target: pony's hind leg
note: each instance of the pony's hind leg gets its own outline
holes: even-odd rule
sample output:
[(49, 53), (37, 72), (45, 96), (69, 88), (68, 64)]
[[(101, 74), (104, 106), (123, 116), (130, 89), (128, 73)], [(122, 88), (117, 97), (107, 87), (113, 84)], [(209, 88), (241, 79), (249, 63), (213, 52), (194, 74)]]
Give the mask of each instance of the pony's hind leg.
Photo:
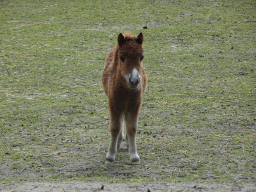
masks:
[(120, 130), (122, 122), (122, 115), (121, 115), (117, 113), (110, 113), (111, 119), (110, 128), (111, 136), (111, 140), (106, 158), (107, 161), (111, 162), (115, 160), (115, 156), (117, 149), (117, 145), (118, 137), (120, 133)]
[(119, 123), (121, 123), (120, 127), (120, 131), (117, 142), (117, 149), (119, 149), (121, 144), (122, 138), (123, 140), (124, 126), (124, 115), (122, 115), (121, 118), (121, 122)]
[(128, 134), (126, 134), (126, 137), (125, 137), (127, 149), (129, 150), (129, 145)]

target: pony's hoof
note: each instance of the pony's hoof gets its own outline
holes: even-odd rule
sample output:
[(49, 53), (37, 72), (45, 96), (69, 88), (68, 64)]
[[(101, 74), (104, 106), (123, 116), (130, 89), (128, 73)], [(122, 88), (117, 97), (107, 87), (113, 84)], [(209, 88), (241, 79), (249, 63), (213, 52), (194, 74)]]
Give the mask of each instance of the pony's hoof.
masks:
[(106, 162), (111, 162), (115, 161), (115, 156), (109, 155), (109, 153), (106, 157)]
[(113, 163), (113, 161), (111, 162), (108, 160), (106, 160), (105, 163), (106, 165), (109, 164)]
[(130, 162), (133, 164), (140, 164), (140, 159), (138, 155), (137, 154), (135, 155), (130, 158)]

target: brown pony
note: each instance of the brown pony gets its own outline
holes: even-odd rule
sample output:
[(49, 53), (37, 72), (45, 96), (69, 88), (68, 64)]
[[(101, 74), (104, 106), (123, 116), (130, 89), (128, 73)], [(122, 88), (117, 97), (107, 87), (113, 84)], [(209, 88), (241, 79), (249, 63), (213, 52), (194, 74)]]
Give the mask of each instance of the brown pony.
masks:
[(142, 64), (143, 56), (142, 44), (144, 39), (142, 32), (137, 36), (130, 33), (123, 34), (119, 33), (117, 41), (117, 45), (112, 49), (107, 58), (102, 78), (104, 92), (107, 96), (109, 100), (111, 141), (109, 147), (108, 152), (105, 159), (110, 162), (114, 161), (116, 152), (119, 147), (122, 140), (122, 133), (124, 125), (123, 121), (125, 120), (126, 124), (126, 141), (129, 145), (130, 161), (133, 163), (139, 163), (139, 154), (138, 156), (135, 137), (137, 129), (139, 111), (142, 100), (142, 95), (145, 91), (147, 80), (146, 74)]

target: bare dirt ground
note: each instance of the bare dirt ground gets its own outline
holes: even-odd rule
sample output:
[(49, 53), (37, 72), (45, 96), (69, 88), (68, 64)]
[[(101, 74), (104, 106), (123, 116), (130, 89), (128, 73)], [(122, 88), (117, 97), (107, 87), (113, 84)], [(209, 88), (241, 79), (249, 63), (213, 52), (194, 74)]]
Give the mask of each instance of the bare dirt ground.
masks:
[(123, 183), (95, 182), (87, 181), (67, 181), (65, 182), (16, 182), (10, 183), (0, 187), (0, 192), (40, 192), (51, 191), (62, 192), (73, 191), (77, 192), (106, 191), (117, 191), (121, 192), (134, 191), (143, 191), (147, 192), (164, 191), (207, 191), (211, 192), (230, 191), (235, 191), (256, 192), (256, 183), (245, 183), (241, 184), (233, 183), (228, 184), (216, 183), (208, 183), (186, 182), (161, 182), (139, 183), (129, 183), (131, 184)]

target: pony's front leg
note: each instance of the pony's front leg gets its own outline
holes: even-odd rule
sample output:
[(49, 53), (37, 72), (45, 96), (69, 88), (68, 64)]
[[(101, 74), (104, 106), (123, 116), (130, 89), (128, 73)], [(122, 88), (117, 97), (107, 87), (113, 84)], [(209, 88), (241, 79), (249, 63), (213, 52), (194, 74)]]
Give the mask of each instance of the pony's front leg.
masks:
[(117, 144), (118, 136), (120, 133), (121, 126), (122, 122), (122, 115), (121, 115), (117, 113), (110, 112), (111, 119), (110, 128), (111, 136), (111, 140), (106, 158), (107, 161), (112, 162), (115, 160), (115, 156), (117, 149)]
[(140, 159), (138, 154), (137, 152), (136, 137), (137, 126), (138, 112), (134, 113), (128, 112), (127, 113), (125, 116), (126, 124), (126, 128), (128, 137), (127, 137), (129, 145), (130, 161), (133, 163), (139, 164)]

